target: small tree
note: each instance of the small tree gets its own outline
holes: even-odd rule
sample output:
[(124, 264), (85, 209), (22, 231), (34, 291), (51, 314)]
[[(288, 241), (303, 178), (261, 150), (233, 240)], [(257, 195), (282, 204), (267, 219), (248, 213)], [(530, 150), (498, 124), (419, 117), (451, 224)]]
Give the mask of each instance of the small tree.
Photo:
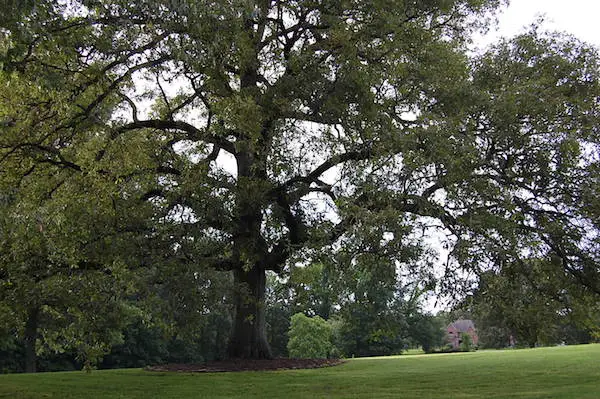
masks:
[(332, 328), (322, 317), (318, 316), (310, 318), (302, 313), (296, 313), (291, 318), (291, 324), (289, 332), (288, 352), (290, 357), (295, 358), (327, 358), (332, 349)]
[(414, 344), (420, 345), (425, 352), (429, 353), (434, 349), (443, 346), (444, 341), (446, 334), (443, 327), (441, 318), (425, 313), (417, 312), (411, 315), (407, 321), (408, 325), (408, 333), (411, 341)]
[(460, 347), (461, 351), (468, 352), (472, 350), (473, 349), (471, 336), (467, 333), (461, 333), (461, 342)]

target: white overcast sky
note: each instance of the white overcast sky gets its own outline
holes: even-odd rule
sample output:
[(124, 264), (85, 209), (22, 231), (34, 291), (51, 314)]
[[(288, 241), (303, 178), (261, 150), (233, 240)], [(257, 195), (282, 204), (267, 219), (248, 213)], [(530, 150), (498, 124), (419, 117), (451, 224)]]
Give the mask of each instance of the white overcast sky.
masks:
[(505, 36), (509, 37), (522, 32), (524, 27), (528, 26), (540, 16), (544, 16), (543, 26), (548, 29), (568, 32), (589, 43), (600, 46), (600, 0), (511, 0), (510, 5), (499, 14), (499, 32), (492, 31), (488, 34), (487, 41), (499, 36)]

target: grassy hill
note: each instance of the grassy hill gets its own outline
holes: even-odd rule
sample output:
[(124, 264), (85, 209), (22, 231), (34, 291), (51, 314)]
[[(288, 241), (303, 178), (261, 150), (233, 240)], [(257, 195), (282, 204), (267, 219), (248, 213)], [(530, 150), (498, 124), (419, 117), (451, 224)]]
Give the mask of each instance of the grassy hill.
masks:
[(424, 355), (353, 359), (343, 365), (324, 369), (286, 371), (200, 374), (178, 374), (153, 373), (135, 369), (98, 371), (88, 374), (81, 372), (48, 373), (33, 375), (0, 375), (0, 398), (197, 398), (207, 397), (274, 398), (349, 398), (356, 397), (373, 398), (514, 398), (600, 398), (600, 345), (577, 346), (501, 351), (484, 351), (460, 354)]

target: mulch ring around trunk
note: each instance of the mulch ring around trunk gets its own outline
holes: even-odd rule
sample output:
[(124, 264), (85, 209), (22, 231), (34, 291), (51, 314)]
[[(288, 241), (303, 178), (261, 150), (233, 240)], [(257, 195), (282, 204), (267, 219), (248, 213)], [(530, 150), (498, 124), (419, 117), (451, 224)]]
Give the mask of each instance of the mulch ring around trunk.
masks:
[(300, 369), (308, 369), (335, 366), (346, 362), (341, 359), (282, 359), (234, 359), (208, 362), (203, 364), (169, 364), (145, 367), (146, 371), (166, 372), (228, 372), (251, 371), (279, 370)]

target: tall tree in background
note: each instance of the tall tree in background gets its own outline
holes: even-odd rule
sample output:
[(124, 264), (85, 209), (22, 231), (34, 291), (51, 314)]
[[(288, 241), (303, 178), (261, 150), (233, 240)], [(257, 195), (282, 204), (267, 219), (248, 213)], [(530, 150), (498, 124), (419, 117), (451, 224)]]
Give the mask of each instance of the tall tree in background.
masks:
[(1, 160), (37, 159), (114, 186), (123, 220), (152, 211), (145, 223), (136, 224), (140, 238), (159, 240), (163, 258), (234, 273), (236, 314), (229, 347), (229, 356), (262, 358), (272, 356), (265, 335), (265, 272), (282, 270), (357, 240), (376, 251), (399, 250), (432, 220), (447, 233), (452, 249), (448, 270), (457, 265), (476, 270), (489, 264), (491, 255), (510, 261), (525, 256), (556, 257), (555, 267), (591, 291), (598, 293), (598, 220), (590, 210), (597, 187), (598, 147), (598, 62), (596, 52), (571, 38), (533, 32), (500, 44), (472, 61), (467, 58), (465, 44), (472, 23), (499, 5), (499, 0), (437, 0), (424, 2), (334, 1), (136, 1), (73, 0), (61, 3), (38, 1), (27, 15), (5, 20), (2, 32), (3, 67), (9, 80), (17, 76), (48, 80), (60, 75), (61, 89), (70, 112), (47, 115), (42, 122), (52, 128), (42, 134), (27, 127), (24, 118), (3, 106)]
[(548, 345), (569, 340), (568, 329), (579, 331), (581, 336), (590, 338), (600, 330), (597, 296), (586, 295), (578, 284), (570, 284), (561, 276), (555, 274), (556, 269), (551, 262), (537, 259), (528, 259), (517, 265), (506, 265), (501, 270), (482, 273), (479, 284), (473, 295), (467, 297), (463, 304), (463, 310), (467, 310), (476, 321), (481, 342), (486, 347), (504, 347), (516, 343), (533, 347), (538, 344)]

